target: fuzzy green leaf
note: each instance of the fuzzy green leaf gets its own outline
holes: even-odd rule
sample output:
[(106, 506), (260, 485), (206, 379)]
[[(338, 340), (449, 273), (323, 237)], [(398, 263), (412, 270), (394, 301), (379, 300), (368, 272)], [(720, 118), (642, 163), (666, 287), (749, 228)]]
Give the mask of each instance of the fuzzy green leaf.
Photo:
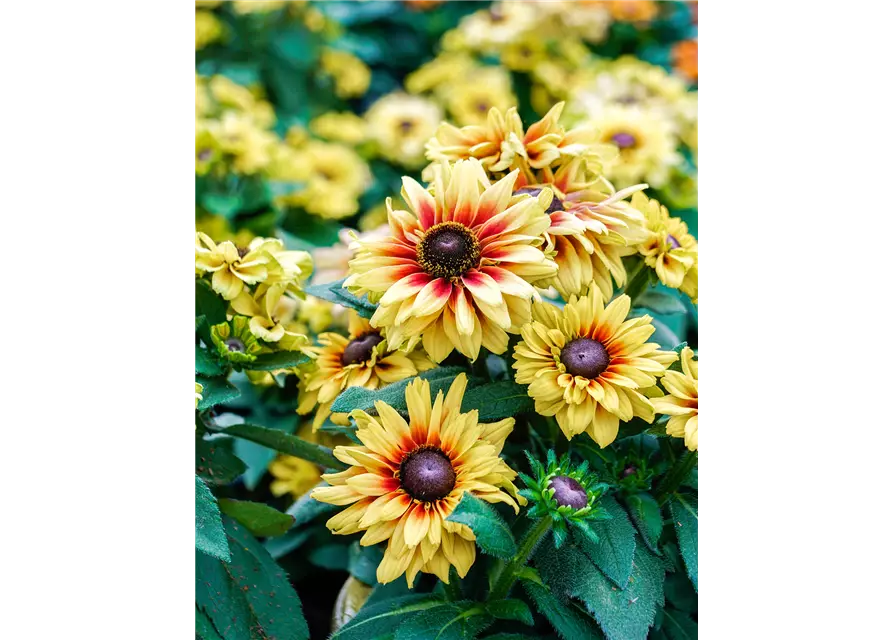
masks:
[(394, 633), (395, 629), (405, 624), (419, 613), (443, 605), (444, 601), (429, 594), (413, 594), (407, 596), (392, 598), (362, 607), (354, 618), (330, 636), (329, 640), (368, 640), (387, 633)]
[(697, 640), (698, 636), (697, 624), (687, 615), (671, 608), (666, 608), (663, 613), (663, 620), (661, 627), (672, 640)]
[(195, 350), (195, 373), (205, 376), (219, 376), (225, 371), (212, 352), (196, 345)]
[(675, 494), (669, 503), (680, 551), (686, 567), (688, 575), (697, 592), (698, 554), (698, 530), (697, 497), (687, 495), (683, 497)]
[(534, 624), (533, 616), (527, 604), (520, 600), (511, 598), (488, 603), (486, 606), (487, 613), (498, 619), (518, 621), (530, 626)]
[(659, 553), (657, 544), (663, 527), (663, 519), (660, 508), (654, 497), (647, 493), (642, 492), (628, 496), (626, 502), (630, 517), (636, 526), (645, 543), (652, 552)]
[(260, 371), (272, 371), (282, 369), (289, 369), (309, 361), (310, 359), (307, 355), (299, 351), (277, 351), (279, 352), (259, 354), (253, 362), (242, 363), (242, 367), (246, 369)]
[(361, 546), (357, 540), (350, 545), (348, 559), (348, 569), (352, 576), (368, 585), (374, 585), (378, 583), (376, 575), (377, 568), (383, 557), (383, 550), (378, 546)]
[(678, 297), (666, 291), (654, 290), (649, 290), (640, 295), (636, 300), (636, 307), (647, 309), (655, 313), (666, 315), (685, 314), (686, 308)]
[[(405, 411), (407, 407), (405, 397), (406, 386), (416, 378), (409, 378), (391, 384), (376, 390), (371, 390), (360, 387), (350, 387), (340, 394), (335, 400), (332, 406), (333, 413), (347, 413), (356, 409), (367, 411), (373, 410), (376, 401), (381, 401), (395, 409)], [(446, 393), (456, 376), (466, 370), (460, 367), (438, 367), (424, 372), (417, 377), (428, 380), (432, 397), (436, 397), (438, 390)]]
[(242, 438), (289, 455), (295, 456), (326, 467), (343, 469), (347, 466), (333, 456), (330, 449), (317, 444), (305, 441), (295, 436), (277, 430), (255, 425), (245, 424), (238, 424), (226, 428), (221, 431), (225, 434)]
[(470, 601), (444, 602), (439, 606), (424, 611), (396, 628), (395, 640), (471, 640), (492, 623), (493, 619), (486, 612), (483, 604)]
[(195, 503), (195, 524), (196, 548), (210, 556), (229, 562), (231, 558), (217, 502), (210, 490), (197, 475), (195, 481), (196, 490)]
[(561, 638), (565, 640), (579, 640), (583, 638), (598, 638), (603, 637), (594, 620), (586, 613), (580, 610), (574, 602), (563, 602), (553, 595), (549, 589), (534, 582), (524, 580), (522, 584), (525, 590), (537, 609), (549, 622)]
[(254, 535), (260, 537), (269, 537), (282, 535), (291, 528), (294, 518), (262, 503), (222, 498), (218, 502), (221, 512), (233, 518), (243, 525)]
[(226, 316), (227, 302), (215, 293), (206, 281), (197, 279), (195, 283), (195, 317), (204, 316), (208, 325), (212, 326), (226, 321)]
[(346, 278), (331, 283), (307, 286), (303, 289), (307, 294), (354, 309), (362, 317), (367, 318), (371, 318), (377, 308), (377, 305), (369, 302), (366, 296), (360, 297), (354, 295), (342, 287)]
[(477, 409), (479, 413), (479, 420), (486, 421), (501, 419), (534, 410), (534, 402), (527, 392), (527, 386), (518, 384), (513, 381), (502, 381), (469, 388), (465, 393), (462, 405), (462, 411), (466, 412)]
[(238, 397), (240, 393), (238, 389), (223, 377), (209, 377), (197, 375), (194, 380), (202, 385), (202, 398), (198, 404), (197, 409), (201, 411), (217, 405), (225, 403)]
[(233, 438), (221, 437), (205, 437), (196, 433), (195, 444), (195, 466), (197, 475), (206, 481), (221, 485), (229, 484), (241, 475), (246, 469), (246, 464), (232, 452), (234, 442)]
[(636, 545), (635, 538), (635, 531), (624, 510), (613, 497), (603, 496), (599, 504), (613, 517), (606, 520), (599, 520), (588, 523), (592, 533), (596, 534), (596, 540), (586, 530), (576, 526), (572, 527), (573, 539), (583, 552), (621, 589), (625, 589), (633, 569), (633, 558)]
[(197, 609), (207, 615), (216, 629), (222, 630), (221, 634), (225, 640), (254, 640), (250, 632), (253, 615), (243, 592), (229, 574), (225, 564), (196, 550), (195, 558), (195, 601)]
[(509, 527), (495, 509), (470, 493), (465, 493), (454, 511), (448, 516), (447, 520), (464, 524), (470, 527), (475, 534), (477, 545), (486, 553), (504, 560), (510, 560), (517, 551), (517, 547)]
[(196, 606), (195, 611), (195, 633), (197, 638), (201, 640), (223, 640), (211, 621), (205, 613)]

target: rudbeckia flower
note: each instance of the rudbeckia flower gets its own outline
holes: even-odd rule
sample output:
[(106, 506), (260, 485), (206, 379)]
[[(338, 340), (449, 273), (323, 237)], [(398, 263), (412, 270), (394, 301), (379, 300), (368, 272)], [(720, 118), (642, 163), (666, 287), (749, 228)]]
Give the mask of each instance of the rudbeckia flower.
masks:
[(599, 289), (593, 283), (588, 294), (580, 298), (572, 296), (562, 310), (548, 303), (534, 303), (534, 321), (522, 329), (523, 342), (515, 346), (516, 382), (528, 385), (528, 395), (534, 399), (537, 413), (555, 417), (564, 435), (569, 439), (585, 431), (603, 448), (615, 441), (620, 423), (638, 417), (650, 423), (654, 417), (654, 407), (643, 391), (651, 392), (658, 376), (664, 375), (667, 365), (676, 360), (676, 353), (659, 351), (657, 344), (646, 342), (655, 330), (648, 315), (626, 320), (631, 304), (629, 296), (621, 295), (605, 307)]
[(249, 328), (249, 318), (237, 315), (229, 322), (222, 323), (212, 326), (210, 331), (212, 340), (222, 358), (238, 365), (254, 362), (259, 354), (266, 350), (259, 344), (257, 339), (251, 332)]
[(537, 200), (523, 195), (510, 204), (517, 170), (492, 185), (478, 160), (472, 159), (438, 167), (431, 194), (411, 178), (403, 178), (403, 197), (412, 211), (393, 210), (388, 199), (388, 212), (391, 236), (381, 241), (356, 242), (357, 253), (344, 286), (359, 295), (366, 293), (380, 305), (371, 319), (372, 326), (386, 329), (389, 350), (421, 338), (425, 349), (435, 362), (440, 362), (455, 349), (475, 361), (482, 346), (499, 355), (507, 350), (508, 332), (517, 333), (530, 316), (530, 300), (539, 296), (532, 284), (551, 277), (558, 269), (539, 247), (550, 220)]
[(405, 167), (417, 167), (424, 163), (425, 155), (425, 143), (435, 132), (444, 115), (437, 104), (427, 99), (402, 93), (391, 93), (377, 100), (366, 113), (365, 117), (371, 137), (378, 145), (380, 153), (386, 158)]
[[(334, 333), (323, 333), (318, 336), (318, 341), (323, 346), (310, 348), (316, 356), (313, 368), (303, 376), (300, 386), (298, 413), (305, 415), (318, 406), (313, 422), (313, 429), (317, 430), (331, 414), (331, 404), (344, 389), (356, 386), (372, 389), (407, 378), (434, 367), (433, 363), (419, 349), (404, 353), (388, 349), (381, 333), (355, 312), (351, 311), (349, 319), (349, 337)], [(332, 421), (347, 425), (346, 414), (335, 414)]]
[[(641, 193), (636, 193), (632, 199), (632, 206), (645, 214), (649, 233), (647, 240), (638, 246), (638, 250), (644, 257), (647, 265), (654, 268), (661, 282), (670, 288), (681, 288), (689, 272), (697, 266), (698, 252), (697, 240), (688, 233), (687, 225), (679, 218), (670, 216), (665, 206)], [(694, 299), (697, 300), (697, 270), (694, 272)], [(689, 291), (693, 282), (689, 280)]]
[(698, 447), (698, 361), (694, 359), (694, 354), (691, 348), (685, 347), (681, 354), (681, 372), (673, 371), (667, 371), (661, 382), (661, 386), (670, 393), (666, 396), (652, 400), (655, 410), (659, 413), (672, 416), (666, 426), (666, 431), (668, 435), (679, 438), (684, 438), (685, 445), (691, 451), (696, 451)]
[(467, 382), (465, 374), (457, 376), (446, 396), (440, 391), (432, 404), (428, 381), (416, 379), (406, 389), (408, 422), (392, 407), (382, 402), (376, 402), (377, 418), (358, 410), (351, 414), (358, 424), (356, 434), (363, 445), (335, 447), (333, 454), (350, 467), (345, 471), (322, 476), (332, 486), (315, 489), (311, 496), (322, 502), (349, 507), (330, 519), (326, 526), (335, 533), (345, 535), (366, 531), (359, 543), (365, 546), (388, 540), (387, 549), (377, 571), (378, 582), (389, 583), (405, 573), (410, 588), (418, 571), (434, 574), (448, 584), (450, 567), (455, 566), (460, 577), (465, 577), (475, 559), (475, 535), (468, 526), (447, 520), (466, 492), (488, 502), (505, 502), (518, 511), (518, 504), (527, 504), (512, 483), (517, 475), (499, 456), (506, 438), (513, 428), (514, 418), (508, 418), (493, 424), (479, 424), (477, 410), (461, 414), (461, 404)]

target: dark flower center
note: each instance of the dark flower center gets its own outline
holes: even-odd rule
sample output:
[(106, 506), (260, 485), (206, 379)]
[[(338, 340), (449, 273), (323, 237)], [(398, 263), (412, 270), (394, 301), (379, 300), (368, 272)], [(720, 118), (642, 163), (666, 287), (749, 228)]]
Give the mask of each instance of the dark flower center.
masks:
[(608, 368), (610, 361), (610, 356), (602, 343), (587, 337), (580, 337), (567, 344), (561, 351), (560, 360), (569, 374), (591, 379), (595, 379)]
[(635, 147), (637, 143), (636, 138), (631, 134), (624, 132), (620, 132), (613, 135), (611, 139), (620, 149), (626, 149)]
[(455, 486), (456, 474), (448, 457), (438, 448), (422, 448), (411, 453), (403, 459), (400, 469), (400, 480), (402, 488), (414, 499), (428, 502), (440, 499), (448, 495)]
[(414, 126), (414, 122), (409, 120), (402, 120), (399, 124), (401, 131), (405, 134), (412, 130)]
[(586, 491), (575, 479), (565, 476), (555, 476), (549, 482), (549, 488), (554, 489), (554, 497), (560, 506), (569, 506), (575, 509), (580, 509), (588, 505), (588, 499)]
[(245, 352), (246, 348), (244, 342), (238, 338), (233, 337), (226, 340), (224, 344), (225, 344), (230, 352)]
[(478, 102), (475, 106), (478, 112), (484, 113), (488, 111), (490, 107), (489, 103), (483, 102)]
[(635, 474), (637, 472), (637, 468), (633, 465), (630, 465), (624, 469), (621, 473), (621, 478), (625, 478)]
[(417, 246), (417, 259), (424, 270), (429, 274), (436, 277), (455, 278), (478, 266), (480, 259), (480, 244), (470, 229), (459, 223), (453, 222), (445, 222), (430, 228)]
[(667, 239), (667, 241), (671, 244), (673, 250), (674, 249), (680, 248), (681, 245), (677, 239), (672, 235), (668, 234)]
[(376, 333), (368, 333), (350, 341), (343, 351), (341, 358), (341, 362), (343, 366), (364, 362), (370, 359), (375, 346), (382, 342), (383, 337)]
[(203, 149), (198, 155), (198, 159), (203, 162), (208, 160), (211, 156), (213, 152), (209, 149)]
[(238, 247), (237, 251), (240, 258), (246, 257), (244, 256), (247, 255), (249, 251), (249, 249), (245, 247)]
[[(563, 202), (553, 190), (553, 197), (551, 202), (545, 212), (546, 214), (550, 214), (556, 211), (560, 211), (564, 210)], [(523, 187), (514, 191), (512, 195), (522, 194), (526, 193), (536, 198), (543, 189), (539, 187)]]

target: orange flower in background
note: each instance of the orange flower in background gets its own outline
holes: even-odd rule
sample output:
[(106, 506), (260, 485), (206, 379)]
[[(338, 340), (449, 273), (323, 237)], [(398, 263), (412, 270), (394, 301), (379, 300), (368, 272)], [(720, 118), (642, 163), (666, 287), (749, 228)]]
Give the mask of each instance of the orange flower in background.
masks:
[(443, 3), (445, 0), (404, 0), (404, 2), (410, 9), (424, 11), (432, 9)]
[(648, 23), (652, 21), (658, 14), (658, 8), (657, 3), (649, 0), (614, 0), (608, 3), (610, 10), (614, 19), (621, 22)]
[(698, 45), (697, 40), (686, 40), (678, 43), (673, 47), (672, 52), (673, 67), (676, 73), (694, 82), (698, 81)]

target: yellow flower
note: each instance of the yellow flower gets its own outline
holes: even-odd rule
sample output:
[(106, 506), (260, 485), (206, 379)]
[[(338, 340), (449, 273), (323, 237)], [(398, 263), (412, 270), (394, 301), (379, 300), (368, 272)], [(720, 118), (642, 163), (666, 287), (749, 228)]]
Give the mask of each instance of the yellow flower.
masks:
[(196, 33), (195, 50), (199, 50), (212, 43), (220, 39), (223, 33), (223, 29), (220, 22), (214, 14), (208, 11), (196, 11), (195, 16), (195, 25)]
[(492, 107), (504, 111), (517, 102), (512, 89), (510, 76), (506, 70), (500, 67), (483, 67), (472, 71), (462, 79), (441, 87), (439, 92), (453, 118), (459, 125), (484, 124)]
[(304, 188), (300, 191), (283, 197), (286, 203), (304, 208), (307, 212), (326, 218), (338, 219), (353, 215), (359, 208), (358, 198), (371, 183), (372, 177), (368, 166), (354, 150), (347, 146), (314, 140), (309, 142), (298, 151), (295, 178), (305, 182)]
[(557, 268), (539, 248), (550, 220), (537, 200), (523, 195), (510, 204), (517, 170), (492, 185), (478, 160), (472, 159), (436, 166), (433, 194), (411, 178), (403, 177), (403, 197), (411, 211), (393, 210), (387, 201), (391, 235), (383, 241), (357, 242), (357, 255), (350, 263), (350, 274), (344, 285), (359, 294), (367, 293), (380, 304), (371, 321), (373, 326), (386, 329), (389, 348), (396, 349), (406, 342), (415, 342), (421, 337), (425, 349), (435, 362), (440, 362), (455, 349), (475, 361), (482, 346), (499, 355), (507, 350), (508, 332), (515, 333), (529, 320), (530, 299), (539, 297), (532, 284), (555, 275)]
[(233, 5), (235, 12), (240, 14), (259, 13), (265, 13), (277, 10), (285, 6), (286, 4), (285, 0), (234, 0)]
[(516, 71), (530, 71), (540, 62), (547, 58), (545, 42), (532, 32), (510, 43), (502, 50), (501, 57), (502, 64), (509, 69)]
[(195, 407), (196, 409), (198, 404), (202, 399), (203, 385), (195, 381)]
[(630, 297), (621, 295), (605, 307), (599, 289), (593, 284), (585, 297), (572, 296), (562, 310), (546, 302), (534, 304), (534, 321), (522, 328), (523, 341), (515, 346), (516, 382), (529, 385), (528, 394), (534, 399), (537, 414), (555, 417), (564, 435), (569, 439), (585, 431), (603, 448), (612, 443), (617, 436), (620, 420), (627, 421), (639, 417), (650, 423), (654, 417), (654, 406), (643, 393), (655, 385), (657, 377), (663, 375), (667, 365), (676, 360), (676, 353), (659, 351), (657, 344), (646, 342), (654, 331), (649, 315), (626, 320), (630, 307)]
[(620, 151), (617, 160), (605, 167), (605, 176), (621, 188), (644, 181), (659, 189), (668, 182), (671, 169), (682, 162), (682, 158), (676, 151), (678, 140), (674, 123), (657, 111), (643, 109), (633, 106), (608, 106), (590, 120), (600, 132), (602, 142), (615, 144)]
[(475, 67), (475, 63), (471, 57), (463, 53), (452, 53), (444, 52), (406, 76), (405, 85), (408, 92), (415, 94), (431, 91), (443, 85), (452, 83), (458, 78), (464, 77), (471, 69)]
[[(305, 415), (309, 413), (318, 405), (313, 422), (314, 431), (318, 429), (331, 414), (331, 406), (336, 397), (345, 389), (356, 386), (372, 389), (407, 378), (434, 367), (434, 363), (418, 350), (405, 353), (388, 349), (381, 333), (352, 310), (349, 321), (349, 337), (334, 333), (322, 333), (317, 338), (322, 347), (311, 348), (316, 356), (313, 368), (305, 372), (300, 383), (298, 413)], [(347, 424), (347, 414), (334, 414), (331, 419), (337, 424)]]
[(681, 360), (682, 372), (668, 371), (662, 379), (661, 384), (670, 394), (652, 400), (656, 412), (672, 416), (666, 426), (667, 435), (684, 439), (686, 447), (691, 451), (696, 451), (698, 447), (698, 363), (691, 348), (684, 347), (681, 354)]
[(303, 328), (295, 320), (298, 310), (298, 301), (285, 292), (293, 285), (283, 282), (258, 285), (253, 293), (245, 290), (231, 302), (231, 307), (236, 313), (250, 317), (249, 329), (253, 335), (266, 342), (276, 343), (280, 349), (298, 351), (313, 355), (309, 340), (302, 330)]
[(698, 260), (696, 259), (694, 264), (687, 272), (680, 288), (682, 292), (689, 296), (693, 304), (698, 305)]
[(437, 162), (474, 158), (480, 161), (483, 167), (490, 172), (506, 171), (512, 164), (517, 156), (525, 157), (523, 125), (515, 107), (511, 107), (504, 114), (498, 109), (494, 108), (489, 111), (486, 123), (482, 125), (468, 125), (461, 128), (446, 122), (441, 124), (434, 137), (426, 143), (427, 159)]
[[(633, 207), (645, 214), (649, 233), (647, 240), (638, 246), (638, 250), (644, 257), (647, 265), (654, 268), (661, 282), (670, 288), (681, 288), (688, 272), (697, 265), (698, 247), (696, 239), (688, 233), (687, 225), (680, 218), (670, 217), (665, 206), (639, 192), (634, 195), (631, 203)], [(697, 284), (695, 272), (695, 289)]]
[(524, 2), (500, 2), (492, 4), (488, 9), (483, 9), (465, 17), (460, 21), (457, 31), (461, 34), (463, 44), (473, 50), (491, 54), (498, 53), (504, 46), (517, 41), (522, 34), (536, 27), (539, 15), (534, 3)]
[(338, 232), (339, 241), (330, 247), (320, 247), (313, 250), (313, 257), (315, 268), (312, 280), (312, 284), (326, 284), (342, 279), (349, 275), (349, 263), (354, 255), (354, 251), (348, 247), (357, 239), (361, 241), (382, 240), (389, 235), (386, 207), (383, 204), (384, 218), (378, 227), (358, 234), (352, 229), (343, 229)]
[[(270, 484), (270, 494), (278, 497), (289, 493), (295, 501), (300, 498), (320, 482), (321, 470), (319, 466), (300, 458), (282, 454), (268, 464), (268, 470), (274, 479)], [(313, 432), (309, 424), (304, 423), (299, 429), (296, 435), (302, 439), (329, 447), (351, 443), (345, 436), (333, 435), (323, 432)]]
[(335, 91), (338, 97), (346, 99), (361, 96), (367, 91), (371, 78), (371, 73), (368, 67), (358, 58), (348, 52), (327, 48), (324, 49), (320, 58), (320, 64), (323, 72), (333, 78), (335, 82)]
[(355, 145), (364, 141), (367, 137), (366, 122), (359, 116), (351, 112), (338, 113), (334, 112), (329, 112), (319, 116), (311, 121), (309, 126), (312, 133), (321, 138), (332, 141)]
[(265, 130), (258, 125), (250, 115), (231, 111), (225, 113), (220, 120), (215, 123), (215, 137), (222, 151), (232, 158), (232, 165), (235, 172), (247, 175), (253, 175), (265, 169), (271, 161), (271, 153), (279, 143), (278, 139), (272, 132)]
[(464, 374), (459, 374), (445, 398), (441, 390), (432, 404), (428, 381), (416, 379), (406, 389), (408, 423), (395, 409), (381, 402), (376, 402), (377, 418), (358, 410), (351, 414), (358, 424), (356, 434), (363, 445), (335, 447), (334, 456), (351, 466), (345, 471), (322, 476), (332, 486), (315, 489), (310, 496), (320, 501), (338, 505), (351, 505), (327, 521), (327, 527), (337, 534), (346, 535), (364, 531), (360, 544), (366, 546), (388, 540), (387, 549), (377, 571), (378, 582), (389, 583), (404, 574), (410, 589), (419, 571), (436, 575), (442, 581), (448, 584), (450, 567), (454, 565), (460, 578), (467, 574), (475, 559), (475, 535), (467, 525), (446, 521), (466, 492), (490, 503), (503, 502), (512, 506), (516, 512), (526, 501), (512, 484), (517, 474), (499, 457), (506, 438), (513, 428), (513, 417), (491, 424), (479, 424), (477, 410), (461, 414), (461, 404), (467, 381)]
[(408, 167), (419, 167), (425, 160), (425, 143), (435, 132), (443, 116), (441, 109), (434, 103), (426, 99), (402, 93), (392, 93), (382, 97), (371, 106), (365, 115), (371, 137), (378, 145), (380, 153), (386, 158), (398, 164)]

